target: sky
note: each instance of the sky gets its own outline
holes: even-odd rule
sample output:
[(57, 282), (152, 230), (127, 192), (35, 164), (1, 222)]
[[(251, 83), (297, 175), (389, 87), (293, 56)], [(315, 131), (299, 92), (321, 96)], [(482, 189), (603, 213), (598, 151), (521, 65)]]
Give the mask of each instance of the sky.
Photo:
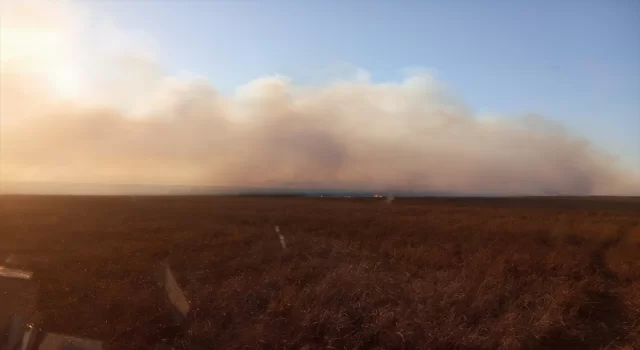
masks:
[(593, 0), (533, 1), (411, 1), (248, 1), (97, 1), (91, 4), (99, 11), (104, 11), (125, 27), (148, 34), (156, 39), (168, 66), (205, 75), (219, 88), (228, 91), (258, 76), (277, 73), (286, 75), (301, 83), (314, 82), (326, 78), (327, 74), (349, 73), (355, 67), (368, 71), (373, 81), (399, 81), (404, 70), (418, 67), (430, 70), (473, 110), (481, 114), (514, 115), (536, 113), (558, 121), (640, 170), (640, 14), (640, 2), (633, 0), (597, 1)]
[(42, 182), (287, 187), (371, 189), (508, 194), (640, 194), (640, 23), (640, 1), (360, 1), (74, 1), (0, 0), (0, 182)]

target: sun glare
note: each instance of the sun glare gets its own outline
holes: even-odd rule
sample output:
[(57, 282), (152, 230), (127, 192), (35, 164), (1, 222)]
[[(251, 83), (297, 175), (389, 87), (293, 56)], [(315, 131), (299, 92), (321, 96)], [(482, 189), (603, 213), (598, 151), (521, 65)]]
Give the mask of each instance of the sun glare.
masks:
[(85, 73), (82, 68), (82, 60), (86, 55), (77, 44), (73, 21), (66, 22), (55, 16), (43, 16), (42, 11), (37, 11), (28, 6), (22, 6), (12, 3), (2, 7), (3, 16), (0, 25), (0, 48), (2, 52), (0, 58), (1, 68), (4, 73), (18, 74), (31, 77), (44, 84), (57, 95), (67, 98), (80, 97), (84, 87), (82, 84)]

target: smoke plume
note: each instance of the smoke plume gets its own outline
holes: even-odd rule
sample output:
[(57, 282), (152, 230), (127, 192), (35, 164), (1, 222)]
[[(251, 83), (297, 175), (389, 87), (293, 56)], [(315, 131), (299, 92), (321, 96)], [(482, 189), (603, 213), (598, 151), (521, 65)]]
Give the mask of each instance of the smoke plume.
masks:
[[(196, 186), (341, 188), (390, 191), (404, 190), (496, 194), (638, 194), (640, 187), (634, 174), (621, 168), (614, 159), (598, 151), (589, 141), (573, 136), (557, 124), (536, 115), (489, 120), (476, 116), (428, 74), (416, 74), (396, 83), (372, 83), (366, 74), (317, 86), (300, 86), (286, 76), (264, 76), (237, 88), (235, 94), (222, 94), (207, 80), (196, 76), (167, 73), (154, 55), (134, 43), (127, 43), (110, 22), (97, 29), (87, 30), (88, 20), (68, 23), (71, 4), (58, 2), (56, 14), (43, 4), (4, 6), (2, 21), (2, 67), (0, 78), (1, 105), (0, 176), (4, 182), (73, 182), (114, 184), (123, 183)], [(107, 47), (90, 43), (87, 32), (102, 38)], [(84, 18), (75, 11), (72, 18)]]

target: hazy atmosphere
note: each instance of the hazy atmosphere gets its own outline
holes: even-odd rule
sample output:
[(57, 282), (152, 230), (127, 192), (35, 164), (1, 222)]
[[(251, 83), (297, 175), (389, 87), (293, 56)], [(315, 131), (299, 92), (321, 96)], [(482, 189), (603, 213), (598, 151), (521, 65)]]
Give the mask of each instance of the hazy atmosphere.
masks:
[[(638, 101), (631, 101), (623, 119), (615, 119), (620, 108), (601, 106), (602, 116), (626, 131), (628, 136), (618, 136), (604, 126), (594, 142), (588, 129), (574, 130), (571, 119), (545, 116), (546, 107), (521, 109), (518, 113), (486, 113), (486, 108), (467, 104), (458, 87), (440, 78), (440, 69), (426, 61), (416, 67), (416, 60), (400, 61), (395, 69), (402, 76), (388, 79), (347, 56), (321, 62), (329, 69), (313, 82), (287, 75), (290, 71), (271, 66), (235, 87), (227, 72), (219, 88), (216, 74), (171, 64), (175, 55), (162, 56), (173, 49), (143, 27), (130, 29), (118, 23), (115, 13), (88, 2), (3, 1), (1, 6), (0, 147), (0, 178), (1, 184), (50, 182), (60, 183), (327, 188), (391, 191), (443, 191), (467, 194), (518, 194), (625, 195), (640, 194), (640, 144), (632, 138), (640, 133)], [(205, 41), (209, 33), (193, 25), (190, 40), (193, 57), (215, 53), (215, 40)], [(500, 90), (490, 82), (474, 87), (486, 94), (496, 88), (492, 101), (500, 101)], [(238, 61), (261, 60), (261, 54), (239, 57)], [(634, 54), (639, 52), (637, 42), (618, 40), (621, 46), (635, 45)], [(625, 81), (621, 86), (638, 90), (638, 82)], [(227, 41), (233, 40), (236, 31), (229, 25)], [(613, 145), (617, 139), (626, 139), (624, 149)], [(414, 41), (419, 45), (421, 32), (414, 32)], [(629, 79), (638, 78), (636, 64)], [(239, 65), (219, 69), (243, 70)], [(474, 60), (473, 52), (467, 52), (466, 60)], [(380, 56), (386, 51), (381, 37)], [(148, 2), (152, 8), (165, 2)], [(234, 57), (234, 52), (225, 51), (224, 56)], [(500, 111), (502, 105), (488, 107)], [(211, 66), (221, 65), (212, 59)]]
[(317, 349), (543, 350), (569, 349), (640, 350), (640, 65), (640, 0), (470, 0), (466, 1), (386, 0), (0, 0), (0, 348), (29, 350), (58, 348), (90, 350)]

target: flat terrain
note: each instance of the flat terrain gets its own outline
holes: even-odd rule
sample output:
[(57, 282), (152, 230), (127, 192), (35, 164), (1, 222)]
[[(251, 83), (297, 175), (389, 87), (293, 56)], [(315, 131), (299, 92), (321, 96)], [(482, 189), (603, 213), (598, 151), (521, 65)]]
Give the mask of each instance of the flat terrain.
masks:
[[(110, 349), (151, 349), (163, 342), (177, 349), (283, 348), (388, 349), (640, 349), (640, 200), (595, 199), (399, 199), (387, 206), (383, 200), (353, 199), (250, 197), (53, 197), (5, 196), (0, 197), (0, 255), (13, 254), (13, 261), (32, 269), (41, 286), (38, 307), (43, 327), (50, 331), (104, 340)], [(167, 256), (192, 307), (190, 328), (172, 328), (170, 314), (152, 273), (156, 264)], [(273, 226), (279, 225), (288, 245), (283, 252)]]

